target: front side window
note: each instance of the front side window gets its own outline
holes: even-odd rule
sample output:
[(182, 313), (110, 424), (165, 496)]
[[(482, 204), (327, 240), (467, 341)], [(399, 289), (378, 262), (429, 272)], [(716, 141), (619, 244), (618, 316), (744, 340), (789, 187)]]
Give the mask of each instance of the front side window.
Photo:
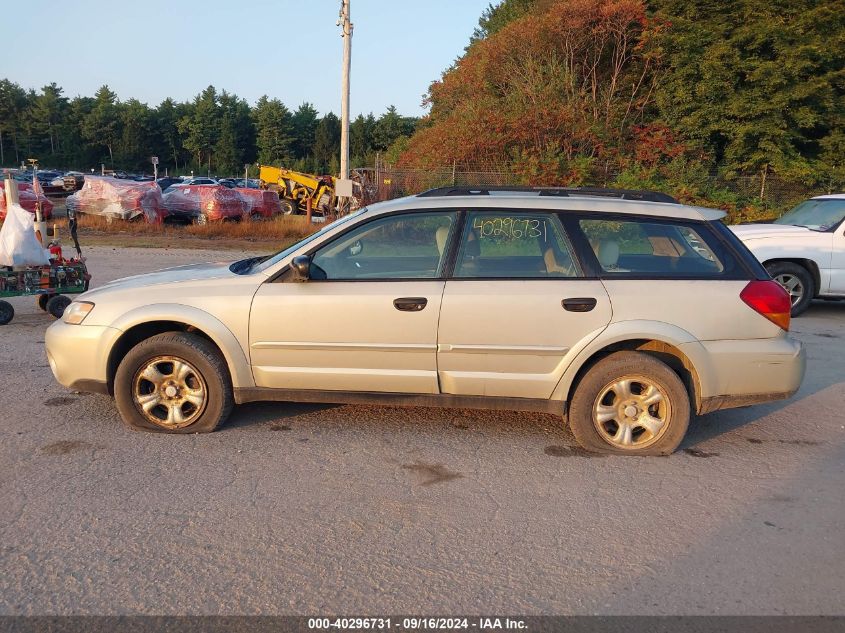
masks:
[(434, 212), (430, 213), (412, 213), (378, 219), (367, 223), (348, 232), (315, 252), (312, 258), (311, 277), (316, 280), (434, 279), (441, 276), (450, 235), (456, 223), (456, 212)]
[(629, 274), (664, 277), (722, 276), (726, 269), (734, 267), (732, 257), (723, 249), (715, 249), (713, 240), (708, 241), (704, 232), (692, 225), (634, 220), (614, 220), (586, 219), (580, 221), (580, 226), (594, 252), (603, 273), (612, 276)]
[(559, 219), (552, 213), (494, 212), (470, 212), (468, 216), (462, 238), (454, 273), (455, 278), (556, 278), (577, 277), (579, 273)]

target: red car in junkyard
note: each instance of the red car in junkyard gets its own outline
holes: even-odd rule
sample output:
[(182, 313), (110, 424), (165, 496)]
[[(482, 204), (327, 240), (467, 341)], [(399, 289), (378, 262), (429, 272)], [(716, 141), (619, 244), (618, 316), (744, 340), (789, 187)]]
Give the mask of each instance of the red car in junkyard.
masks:
[(278, 191), (265, 190), (250, 188), (235, 188), (234, 190), (241, 196), (245, 203), (246, 207), (244, 212), (245, 216), (254, 219), (270, 218), (282, 212)]
[(112, 219), (130, 220), (143, 219), (150, 223), (162, 223), (168, 212), (162, 204), (161, 188), (154, 182), (146, 182), (130, 181), (101, 176), (86, 176), (81, 189), (67, 198), (66, 204), (69, 211), (86, 214), (99, 215)]
[(220, 185), (174, 185), (167, 190), (163, 197), (163, 203), (172, 220), (180, 220), (192, 222), (198, 224), (228, 220), (240, 220), (244, 218), (247, 206), (241, 195), (236, 191)]
[[(42, 193), (37, 195), (33, 189), (31, 184), (23, 182), (18, 182), (19, 201), (22, 208), (34, 214), (36, 209), (37, 202), (41, 202), (42, 219), (47, 220), (52, 219), (53, 203)], [(0, 220), (5, 219), (6, 213), (6, 203), (4, 182), (0, 179)]]

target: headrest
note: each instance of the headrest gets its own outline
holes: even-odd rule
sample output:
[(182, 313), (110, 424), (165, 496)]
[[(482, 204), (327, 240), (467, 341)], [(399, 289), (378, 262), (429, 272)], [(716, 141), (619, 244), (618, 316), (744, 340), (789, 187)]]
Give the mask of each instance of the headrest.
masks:
[(597, 255), (600, 264), (604, 270), (611, 270), (616, 268), (617, 266), (620, 253), (619, 243), (614, 240), (605, 239), (600, 241), (598, 246)]
[(480, 257), (480, 243), (476, 233), (473, 231), (469, 233), (467, 241), (464, 247), (464, 257)]
[(435, 237), (436, 241), (437, 248), (440, 255), (444, 253), (445, 248), (448, 238), (450, 230), (450, 226), (442, 226), (437, 229)]

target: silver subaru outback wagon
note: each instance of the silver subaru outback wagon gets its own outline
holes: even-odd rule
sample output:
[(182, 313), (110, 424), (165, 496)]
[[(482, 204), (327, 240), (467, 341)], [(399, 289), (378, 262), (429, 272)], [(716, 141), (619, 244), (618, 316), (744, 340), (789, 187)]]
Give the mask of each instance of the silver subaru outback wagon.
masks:
[(788, 335), (791, 300), (721, 221), (722, 211), (680, 205), (664, 194), (615, 190), (448, 188), (374, 205), (340, 220), (275, 255), (234, 262), (186, 266), (118, 280), (82, 294), (46, 332), (47, 355), (56, 379), (70, 388), (112, 394), (122, 418), (131, 428), (173, 433), (209, 432), (225, 421), (236, 404), (260, 400), (511, 409), (562, 414), (578, 442), (587, 450), (636, 455), (671, 454), (684, 437), (692, 414), (791, 397), (800, 386), (806, 365), (802, 345)]

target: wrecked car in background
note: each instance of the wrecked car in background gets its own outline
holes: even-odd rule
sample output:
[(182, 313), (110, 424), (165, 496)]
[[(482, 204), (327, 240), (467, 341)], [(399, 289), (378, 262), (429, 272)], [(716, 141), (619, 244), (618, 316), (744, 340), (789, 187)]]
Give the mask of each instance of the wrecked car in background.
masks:
[(67, 198), (66, 204), (69, 211), (86, 214), (103, 216), (110, 219), (131, 220), (142, 219), (150, 223), (161, 223), (168, 213), (162, 202), (161, 188), (154, 182), (139, 182), (118, 179), (106, 176), (85, 176), (85, 180), (81, 189)]
[(169, 215), (170, 220), (178, 220), (200, 224), (211, 222), (227, 220), (239, 220), (243, 219), (247, 205), (241, 195), (236, 191), (220, 185), (191, 185), (187, 186), (173, 185), (163, 196), (163, 204)]

